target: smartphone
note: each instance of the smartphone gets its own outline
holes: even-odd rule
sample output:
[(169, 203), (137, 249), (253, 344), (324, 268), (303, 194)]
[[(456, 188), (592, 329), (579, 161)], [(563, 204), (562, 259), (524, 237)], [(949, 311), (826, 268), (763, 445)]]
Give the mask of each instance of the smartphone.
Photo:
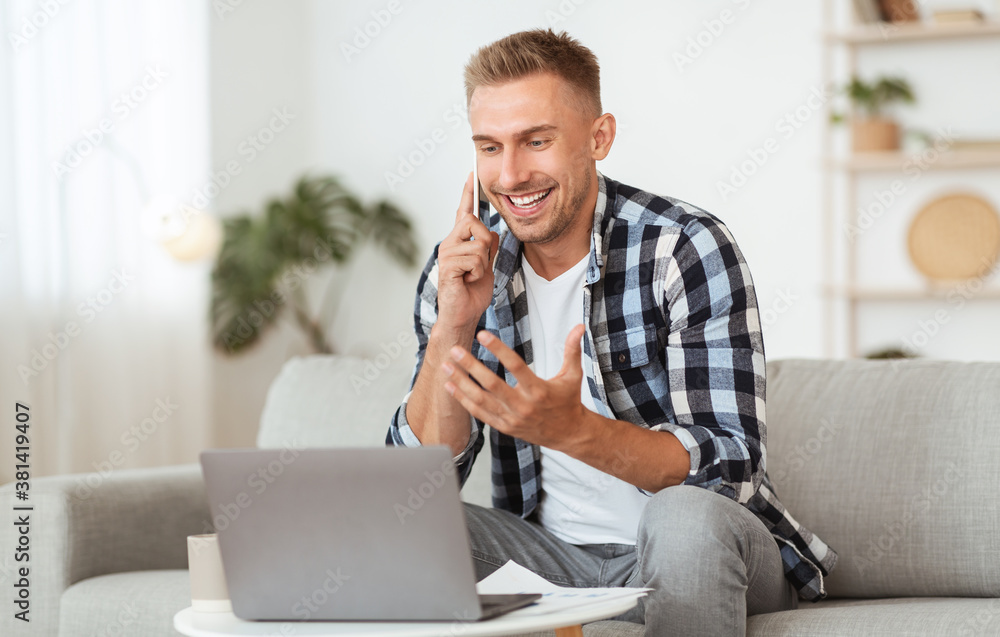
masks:
[(489, 201), (482, 191), (478, 176), (478, 155), (474, 146), (473, 152), (474, 156), (473, 161), (474, 165), (473, 176), (474, 185), (473, 200), (477, 216), (483, 224), (489, 227), (489, 212), (490, 206)]
[[(490, 204), (488, 199), (482, 189), (478, 176), (478, 153), (474, 147), (473, 167), (473, 202), (476, 209), (477, 218), (488, 228), (490, 228)], [(492, 255), (492, 262), (494, 266), (499, 252)]]

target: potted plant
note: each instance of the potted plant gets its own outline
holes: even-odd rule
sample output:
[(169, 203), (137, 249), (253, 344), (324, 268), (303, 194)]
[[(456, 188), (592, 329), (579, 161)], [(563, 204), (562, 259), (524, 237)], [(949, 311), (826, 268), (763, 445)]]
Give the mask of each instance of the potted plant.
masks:
[[(900, 129), (896, 121), (887, 115), (887, 108), (897, 103), (913, 103), (915, 99), (912, 89), (905, 79), (897, 77), (881, 77), (869, 84), (857, 77), (853, 77), (850, 83), (843, 89), (851, 102), (853, 115), (851, 119), (852, 133), (852, 148), (854, 152), (865, 152), (898, 150), (900, 146)], [(838, 122), (844, 119), (843, 115), (835, 114), (834, 121)]]
[[(286, 311), (291, 312), (297, 325), (304, 331), (316, 353), (333, 353), (334, 349), (325, 333), (322, 321), (311, 315), (306, 297), (307, 280), (323, 267), (347, 262), (362, 244), (370, 240), (396, 262), (407, 267), (415, 266), (417, 248), (410, 220), (402, 211), (384, 200), (366, 206), (334, 177), (302, 177), (288, 196), (269, 200), (262, 214), (231, 217), (224, 220), (222, 244), (211, 276), (212, 292), (210, 311), (214, 346), (228, 354), (235, 354), (248, 348)], [(330, 304), (324, 297), (320, 311)]]

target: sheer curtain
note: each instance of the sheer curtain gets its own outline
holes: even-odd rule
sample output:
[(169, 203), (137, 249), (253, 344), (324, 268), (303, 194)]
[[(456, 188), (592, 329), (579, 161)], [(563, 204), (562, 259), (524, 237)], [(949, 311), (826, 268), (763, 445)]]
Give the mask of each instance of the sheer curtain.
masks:
[(182, 263), (173, 259), (158, 242), (156, 206), (168, 210), (189, 203), (209, 179), (208, 42), (209, 3), (199, 0), (144, 2), (113, 0), (74, 2), (14, 0), (0, 4), (0, 31), (5, 37), (0, 58), (0, 371), (0, 430), (0, 483), (14, 479), (14, 421), (17, 401), (30, 407), (31, 475), (86, 471), (91, 486), (116, 469), (194, 461), (198, 450), (210, 444), (210, 349), (207, 331), (208, 263)]

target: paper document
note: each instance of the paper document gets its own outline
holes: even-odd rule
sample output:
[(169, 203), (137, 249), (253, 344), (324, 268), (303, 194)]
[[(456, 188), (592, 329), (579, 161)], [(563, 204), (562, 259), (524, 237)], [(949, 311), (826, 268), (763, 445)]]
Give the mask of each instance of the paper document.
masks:
[(477, 584), (477, 593), (485, 594), (542, 593), (542, 598), (533, 605), (509, 613), (510, 616), (523, 615), (521, 616), (546, 614), (584, 605), (591, 605), (606, 601), (630, 598), (637, 599), (644, 596), (652, 589), (646, 588), (580, 588), (562, 587), (552, 583), (509, 559), (506, 564)]

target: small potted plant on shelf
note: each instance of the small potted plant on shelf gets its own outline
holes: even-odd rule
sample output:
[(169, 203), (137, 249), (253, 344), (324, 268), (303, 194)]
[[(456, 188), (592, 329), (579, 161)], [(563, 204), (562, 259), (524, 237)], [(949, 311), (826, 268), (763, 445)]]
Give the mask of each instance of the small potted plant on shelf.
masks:
[[(852, 129), (852, 148), (854, 152), (893, 151), (900, 148), (900, 129), (898, 123), (887, 114), (887, 109), (897, 103), (913, 103), (915, 99), (911, 86), (905, 79), (897, 77), (881, 77), (869, 83), (854, 77), (843, 89), (851, 101), (852, 109), (851, 125)], [(846, 118), (841, 114), (834, 114), (833, 118), (834, 122), (841, 122)]]

